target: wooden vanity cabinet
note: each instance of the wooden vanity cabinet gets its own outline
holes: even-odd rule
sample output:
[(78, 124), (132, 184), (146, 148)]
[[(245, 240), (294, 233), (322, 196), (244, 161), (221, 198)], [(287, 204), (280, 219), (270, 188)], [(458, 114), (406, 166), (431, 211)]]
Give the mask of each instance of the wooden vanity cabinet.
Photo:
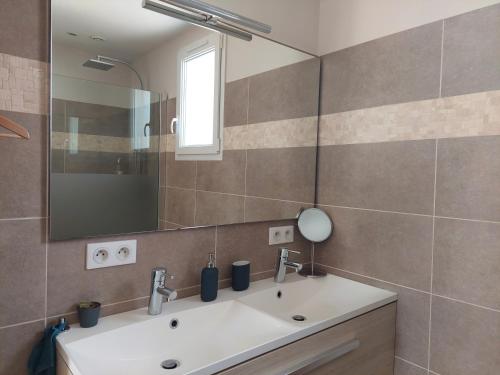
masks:
[(396, 311), (396, 303), (392, 303), (315, 334), (307, 337), (218, 373), (220, 375), (300, 375), (304, 374), (313, 375), (392, 375), (394, 364), (395, 331)]

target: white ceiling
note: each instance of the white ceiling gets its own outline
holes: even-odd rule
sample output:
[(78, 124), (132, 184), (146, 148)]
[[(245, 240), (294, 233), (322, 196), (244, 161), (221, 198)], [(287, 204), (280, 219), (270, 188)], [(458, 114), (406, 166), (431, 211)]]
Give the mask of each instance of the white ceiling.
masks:
[[(52, 0), (52, 24), (53, 42), (67, 45), (93, 53), (107, 55), (131, 61), (144, 54), (171, 38), (189, 24), (142, 8), (142, 0)], [(90, 38), (91, 34), (103, 37), (106, 41), (95, 41)], [(67, 34), (69, 32), (75, 33), (79, 35), (74, 37)]]

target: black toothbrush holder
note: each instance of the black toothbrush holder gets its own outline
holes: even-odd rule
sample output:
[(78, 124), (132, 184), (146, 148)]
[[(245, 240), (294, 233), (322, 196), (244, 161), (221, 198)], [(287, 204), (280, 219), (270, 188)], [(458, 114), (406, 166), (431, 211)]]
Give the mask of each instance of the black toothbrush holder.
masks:
[(243, 260), (232, 263), (232, 286), (233, 290), (238, 291), (243, 291), (248, 289), (250, 281), (250, 261)]

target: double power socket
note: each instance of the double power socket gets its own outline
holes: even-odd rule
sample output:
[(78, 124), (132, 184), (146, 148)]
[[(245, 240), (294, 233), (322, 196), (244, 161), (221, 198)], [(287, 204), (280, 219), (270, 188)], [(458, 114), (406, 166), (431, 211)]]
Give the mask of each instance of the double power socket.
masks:
[(92, 269), (103, 268), (136, 263), (137, 247), (137, 240), (127, 240), (125, 241), (118, 241), (99, 243), (92, 243), (87, 244), (86, 269)]

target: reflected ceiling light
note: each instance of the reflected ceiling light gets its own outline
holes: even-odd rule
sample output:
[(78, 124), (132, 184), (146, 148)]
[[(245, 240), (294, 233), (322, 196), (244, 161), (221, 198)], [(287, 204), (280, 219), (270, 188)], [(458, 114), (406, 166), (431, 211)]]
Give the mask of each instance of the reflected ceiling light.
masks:
[(95, 41), (100, 41), (98, 42), (105, 41), (105, 38), (97, 35), (90, 35), (89, 38)]
[(271, 33), (271, 26), (262, 23), (198, 0), (143, 0), (143, 8), (147, 9), (204, 27), (224, 33), (250, 42), (253, 38), (251, 33), (237, 26), (245, 27), (265, 33)]

